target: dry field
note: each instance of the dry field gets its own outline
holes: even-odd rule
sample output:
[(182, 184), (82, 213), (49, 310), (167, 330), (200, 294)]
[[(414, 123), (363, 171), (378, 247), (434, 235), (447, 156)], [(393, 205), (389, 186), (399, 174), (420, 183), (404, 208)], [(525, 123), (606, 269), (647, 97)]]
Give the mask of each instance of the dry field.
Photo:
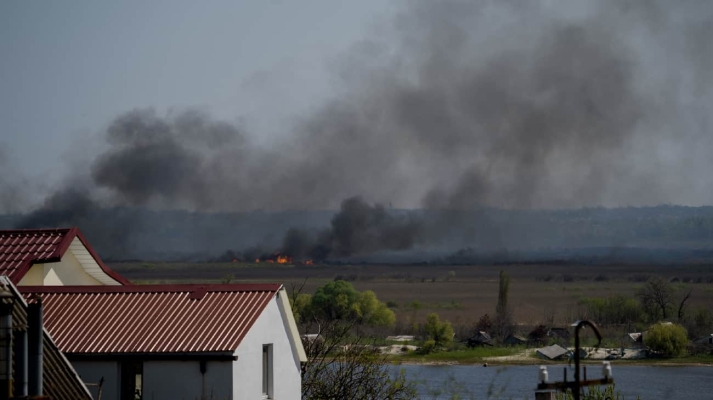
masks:
[(540, 322), (552, 315), (558, 323), (563, 324), (575, 320), (578, 301), (585, 297), (604, 297), (616, 294), (632, 295), (650, 276), (661, 276), (679, 286), (687, 286), (694, 290), (690, 305), (713, 308), (713, 265), (688, 264), (684, 265), (582, 265), (560, 264), (480, 265), (325, 265), (299, 266), (268, 264), (212, 263), (187, 264), (175, 263), (112, 263), (111, 267), (136, 283), (179, 283), (220, 282), (228, 279), (232, 282), (280, 282), (289, 290), (294, 286), (299, 287), (306, 281), (303, 291), (310, 293), (325, 282), (336, 279), (347, 279), (359, 290), (373, 290), (381, 301), (390, 302), (400, 323), (407, 324), (422, 320), (427, 313), (434, 312), (457, 325), (472, 324), (484, 313), (494, 314), (498, 291), (498, 276), (501, 269), (507, 271), (511, 277), (510, 299), (516, 321), (528, 325)]

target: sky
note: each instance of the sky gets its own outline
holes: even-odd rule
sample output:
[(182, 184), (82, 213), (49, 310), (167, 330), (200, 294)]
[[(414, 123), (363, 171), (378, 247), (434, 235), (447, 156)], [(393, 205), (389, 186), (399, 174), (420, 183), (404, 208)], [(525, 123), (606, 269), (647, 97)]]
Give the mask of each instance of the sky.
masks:
[(121, 205), (215, 211), (337, 208), (344, 199), (354, 196), (403, 208), (563, 208), (668, 204), (713, 205), (713, 142), (710, 111), (713, 101), (713, 5), (706, 1), (504, 1), (268, 1), (179, 1), (73, 2), (6, 1), (0, 3), (0, 212), (21, 212), (76, 202), (67, 189), (100, 206)]
[(97, 135), (116, 115), (136, 108), (151, 107), (163, 112), (174, 109), (199, 108), (219, 117), (250, 126), (259, 138), (284, 133), (280, 128), (296, 116), (315, 106), (329, 93), (331, 83), (328, 71), (339, 55), (366, 34), (377, 21), (393, 12), (393, 5), (381, 1), (337, 2), (327, 0), (287, 1), (242, 0), (238, 1), (215, 0), (203, 2), (172, 0), (111, 2), (79, 1), (66, 2), (4, 1), (0, 3), (0, 124), (0, 144), (4, 149), (0, 156), (10, 160), (31, 183), (39, 183), (64, 176), (74, 155), (70, 148), (81, 146), (85, 138)]

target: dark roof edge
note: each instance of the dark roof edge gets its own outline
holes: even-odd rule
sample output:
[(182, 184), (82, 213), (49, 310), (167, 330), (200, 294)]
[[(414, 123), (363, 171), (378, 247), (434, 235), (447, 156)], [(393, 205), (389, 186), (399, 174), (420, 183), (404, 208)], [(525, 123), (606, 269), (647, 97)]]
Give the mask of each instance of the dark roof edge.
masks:
[(273, 292), (277, 293), (282, 286), (281, 284), (263, 283), (256, 284), (164, 284), (142, 285), (112, 286), (94, 286), (90, 285), (82, 286), (22, 286), (18, 288), (23, 294), (36, 293), (40, 294), (45, 293), (151, 293), (179, 293), (194, 292), (198, 290), (204, 290), (207, 292)]
[(0, 231), (5, 234), (16, 234), (39, 233), (66, 233), (73, 228), (39, 228), (37, 229), (4, 229)]
[(238, 358), (229, 350), (224, 352), (194, 352), (158, 353), (64, 353), (66, 358), (72, 361), (87, 361), (110, 360), (115, 360), (140, 359), (144, 361), (176, 360), (181, 361), (234, 361)]

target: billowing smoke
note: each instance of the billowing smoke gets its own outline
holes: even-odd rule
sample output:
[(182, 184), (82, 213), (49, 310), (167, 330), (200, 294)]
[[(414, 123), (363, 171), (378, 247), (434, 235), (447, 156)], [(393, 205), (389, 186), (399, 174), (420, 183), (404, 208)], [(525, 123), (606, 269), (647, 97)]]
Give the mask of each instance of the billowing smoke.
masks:
[(412, 248), (421, 238), (423, 220), (416, 218), (410, 214), (397, 215), (386, 210), (383, 205), (377, 204), (372, 206), (359, 197), (351, 197), (342, 202), (339, 212), (333, 216), (329, 228), (313, 232), (292, 228), (288, 230), (284, 238), (281, 252), (297, 258), (302, 258), (322, 260), (328, 258), (335, 258), (352, 256), (356, 254), (365, 254), (388, 250), (407, 250)]
[[(713, 7), (706, 2), (684, 1), (481, 2), (477, 1), (409, 1), (377, 38), (368, 38), (346, 53), (338, 72), (345, 88), (318, 112), (301, 119), (287, 139), (259, 147), (242, 128), (192, 110), (162, 116), (151, 110), (135, 110), (119, 116), (106, 128), (107, 150), (93, 161), (87, 193), (67, 215), (93, 207), (146, 206), (157, 209), (176, 208), (201, 211), (308, 210), (341, 208), (327, 231), (290, 230), (282, 246), (295, 254), (343, 255), (409, 248), (456, 231), (461, 237), (502, 243), (510, 227), (497, 227), (482, 213), (479, 225), (493, 227), (490, 236), (472, 230), (455, 211), (480, 210), (490, 207), (514, 209), (667, 204), (710, 204), (712, 138), (710, 134), (713, 62)], [(426, 208), (441, 216), (424, 222), (369, 203), (395, 204), (397, 208)], [(67, 197), (54, 195), (22, 225), (52, 224), (43, 218)]]

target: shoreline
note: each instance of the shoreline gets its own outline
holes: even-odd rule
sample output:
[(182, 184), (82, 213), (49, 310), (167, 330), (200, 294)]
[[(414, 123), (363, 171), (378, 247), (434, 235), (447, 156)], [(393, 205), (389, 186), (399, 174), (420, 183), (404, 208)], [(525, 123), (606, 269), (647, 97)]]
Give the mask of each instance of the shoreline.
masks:
[[(482, 360), (469, 362), (457, 361), (430, 361), (404, 360), (392, 359), (390, 361), (392, 365), (409, 365), (432, 366), (481, 366), (486, 363), (488, 368), (495, 367), (521, 366), (558, 365), (568, 364), (566, 361), (550, 361), (537, 359), (529, 360), (508, 361), (486, 360)], [(685, 361), (679, 362), (667, 360), (605, 360), (612, 362), (612, 365), (627, 366), (638, 366), (647, 367), (651, 366), (674, 367), (706, 367), (713, 368), (713, 359), (709, 362), (687, 362)], [(602, 360), (582, 360), (580, 365), (601, 365)]]

